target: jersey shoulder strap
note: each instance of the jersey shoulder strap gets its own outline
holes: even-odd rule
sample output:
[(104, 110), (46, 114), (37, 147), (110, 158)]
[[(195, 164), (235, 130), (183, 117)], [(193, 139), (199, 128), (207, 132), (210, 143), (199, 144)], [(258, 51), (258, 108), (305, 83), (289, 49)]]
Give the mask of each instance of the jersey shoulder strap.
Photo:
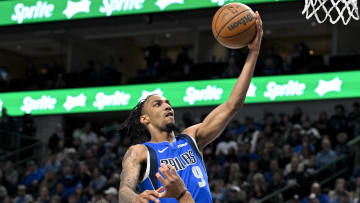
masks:
[[(154, 188), (154, 190), (158, 189), (158, 183), (156, 175), (156, 173), (158, 170), (158, 160), (157, 155), (154, 149), (146, 144), (145, 142), (144, 144), (147, 148), (149, 153), (150, 163), (150, 168), (149, 177), (151, 181)], [(148, 165), (147, 167), (149, 167)]]
[(204, 167), (205, 167), (205, 166), (202, 154), (200, 152), (196, 142), (195, 139), (186, 134), (181, 134), (176, 137), (181, 138), (188, 140), (187, 141), (190, 145), (197, 155), (201, 160)]

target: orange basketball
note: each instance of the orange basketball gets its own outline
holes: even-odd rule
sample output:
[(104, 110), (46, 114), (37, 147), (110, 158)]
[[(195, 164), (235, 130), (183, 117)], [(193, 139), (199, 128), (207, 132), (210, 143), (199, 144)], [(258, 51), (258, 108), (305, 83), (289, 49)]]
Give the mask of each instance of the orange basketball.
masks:
[(257, 29), (256, 25), (255, 14), (251, 8), (244, 4), (240, 3), (231, 3), (221, 7), (216, 13), (213, 18), (212, 25), (212, 31), (214, 36), (220, 44), (228, 48), (236, 49), (244, 47), (255, 38)]

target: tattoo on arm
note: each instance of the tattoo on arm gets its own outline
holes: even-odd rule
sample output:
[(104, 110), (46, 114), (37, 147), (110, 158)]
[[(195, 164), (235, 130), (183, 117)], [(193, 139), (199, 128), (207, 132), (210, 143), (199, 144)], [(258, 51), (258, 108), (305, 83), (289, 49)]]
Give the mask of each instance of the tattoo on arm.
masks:
[(138, 182), (140, 170), (140, 163), (138, 162), (136, 158), (137, 157), (137, 153), (132, 147), (128, 149), (128, 150), (124, 156), (122, 163), (122, 167), (123, 167), (121, 174), (120, 186), (119, 199), (121, 199), (123, 203), (131, 202), (136, 196), (136, 195), (135, 191), (137, 182)]

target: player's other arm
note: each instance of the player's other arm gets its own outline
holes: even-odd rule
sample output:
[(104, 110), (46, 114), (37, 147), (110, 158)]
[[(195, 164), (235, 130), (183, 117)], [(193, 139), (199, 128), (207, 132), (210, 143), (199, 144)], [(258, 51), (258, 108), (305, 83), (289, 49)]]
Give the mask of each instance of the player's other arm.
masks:
[(199, 149), (202, 150), (206, 145), (210, 143), (219, 136), (229, 122), (233, 117), (238, 110), (243, 106), (247, 91), (249, 87), (251, 79), (253, 74), (260, 49), (261, 41), (263, 33), (262, 26), (262, 21), (257, 11), (256, 16), (257, 32), (256, 36), (253, 42), (248, 45), (249, 49), (249, 53), (241, 73), (236, 82), (233, 88), (229, 98), (226, 102), (220, 105), (216, 108), (205, 118), (203, 122), (197, 125), (191, 127), (183, 131), (192, 136), (196, 139)]
[(146, 148), (142, 145), (136, 145), (129, 148), (124, 156), (122, 163), (122, 168), (120, 184), (119, 195), (119, 202), (126, 203), (146, 203), (150, 200), (155, 202), (159, 202), (158, 197), (159, 199), (159, 192), (152, 190), (153, 191), (147, 190), (140, 194), (135, 193), (136, 186), (139, 180), (140, 175), (141, 163), (146, 160), (145, 154), (146, 156)]

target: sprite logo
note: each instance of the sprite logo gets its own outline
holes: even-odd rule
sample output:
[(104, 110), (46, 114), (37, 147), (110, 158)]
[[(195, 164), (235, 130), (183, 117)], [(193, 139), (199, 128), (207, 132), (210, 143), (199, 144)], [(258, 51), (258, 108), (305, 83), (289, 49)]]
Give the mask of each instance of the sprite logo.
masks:
[(143, 8), (143, 4), (145, 0), (102, 0), (103, 4), (100, 8), (100, 12), (106, 14), (106, 16), (111, 16), (113, 12), (120, 11), (125, 11), (134, 10), (134, 9), (138, 10)]
[(71, 111), (73, 108), (78, 107), (85, 107), (86, 105), (86, 101), (87, 97), (82, 93), (80, 95), (75, 97), (71, 96), (67, 96), (66, 101), (63, 105), (64, 107), (67, 111)]
[(191, 105), (192, 105), (197, 101), (203, 101), (220, 100), (222, 96), (223, 92), (223, 90), (222, 88), (218, 88), (215, 86), (208, 85), (205, 89), (199, 89), (199, 90), (192, 86), (187, 88), (186, 91), (186, 95), (183, 99), (183, 100)]
[(55, 8), (54, 4), (49, 4), (46, 2), (39, 1), (35, 4), (37, 5), (30, 6), (26, 6), (22, 3), (19, 3), (15, 5), (14, 10), (15, 13), (11, 16), (11, 19), (19, 24), (21, 24), (26, 20), (39, 19), (44, 18), (48, 18), (52, 17)]
[(297, 81), (289, 80), (287, 84), (280, 85), (275, 82), (269, 82), (267, 85), (267, 90), (264, 94), (264, 97), (269, 98), (271, 99), (269, 100), (274, 100), (277, 98), (275, 97), (290, 96), (300, 96), (304, 94), (304, 89), (305, 91), (306, 86), (304, 83), (300, 83)]
[(184, 4), (184, 0), (158, 0), (156, 3), (156, 5), (161, 9), (159, 10), (163, 10), (167, 7), (173, 4)]
[(40, 99), (33, 99), (33, 98), (29, 96), (25, 97), (23, 101), (23, 105), (21, 107), (21, 111), (22, 111), (28, 114), (36, 110), (53, 110), (57, 101), (56, 98), (54, 98), (50, 96), (43, 95)]
[(257, 89), (255, 85), (252, 83), (250, 83), (246, 96), (249, 97), (256, 97), (256, 89)]
[(234, 0), (211, 0), (212, 3), (215, 3), (219, 5), (217, 6), (222, 6), (226, 3), (224, 2), (231, 2)]
[(329, 92), (335, 91), (336, 92), (340, 92), (341, 90), (341, 86), (343, 82), (338, 78), (340, 77), (337, 77), (330, 81), (320, 80), (319, 81), (317, 88), (316, 87), (315, 92), (320, 96), (322, 96)]
[(148, 96), (156, 94), (157, 95), (163, 96), (163, 90), (162, 92), (160, 88), (155, 89), (157, 90), (152, 91), (148, 91), (144, 90), (142, 91), (142, 95), (139, 99), (139, 101), (140, 101), (147, 98)]
[(90, 12), (90, 8), (91, 2), (88, 0), (82, 0), (78, 2), (74, 2), (70, 0), (67, 1), (67, 6), (63, 13), (68, 19), (70, 19), (75, 15), (78, 13), (88, 13)]
[(93, 106), (101, 110), (105, 107), (108, 106), (119, 106), (123, 105), (124, 106), (128, 105), (131, 95), (124, 92), (116, 91), (115, 92), (115, 93), (111, 95), (107, 95), (102, 92), (97, 93), (96, 96), (96, 100), (97, 101), (93, 102)]

